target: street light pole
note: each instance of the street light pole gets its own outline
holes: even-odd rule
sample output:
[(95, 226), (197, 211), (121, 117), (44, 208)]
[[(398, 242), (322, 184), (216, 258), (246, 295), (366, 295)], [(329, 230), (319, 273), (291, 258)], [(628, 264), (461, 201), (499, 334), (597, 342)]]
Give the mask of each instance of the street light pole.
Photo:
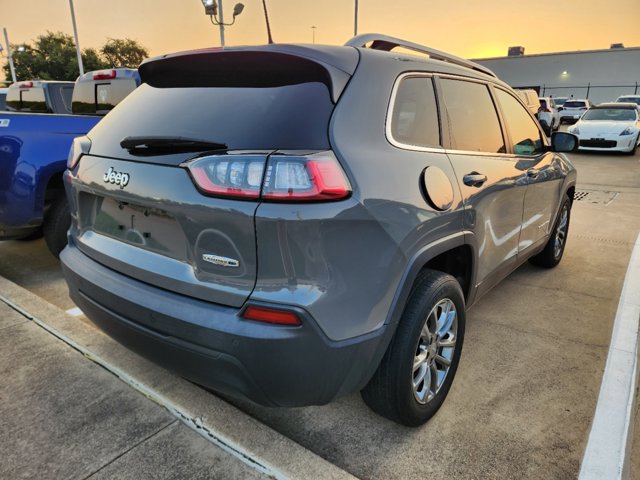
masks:
[(81, 76), (84, 75), (84, 71), (79, 42), (74, 10), (73, 0), (69, 0), (71, 15), (72, 22), (75, 40), (79, 70)]
[(315, 38), (316, 26), (311, 26), (312, 32), (312, 43), (315, 44)]
[(225, 24), (224, 26), (223, 9), (223, 0), (219, 0), (218, 7), (218, 15), (220, 31), (220, 35), (221, 47), (225, 47), (225, 34), (224, 30)]
[(7, 29), (3, 28), (4, 35), (7, 52), (8, 60), (10, 68), (13, 83), (17, 82), (16, 77), (15, 70), (11, 49), (8, 38)]
[(354, 36), (357, 36), (358, 32), (358, 0), (355, 0), (355, 5), (354, 24)]

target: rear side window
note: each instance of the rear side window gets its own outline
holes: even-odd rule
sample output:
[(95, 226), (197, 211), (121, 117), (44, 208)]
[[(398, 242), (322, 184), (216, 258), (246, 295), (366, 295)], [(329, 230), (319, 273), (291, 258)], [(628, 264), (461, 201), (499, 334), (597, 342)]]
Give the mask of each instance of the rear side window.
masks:
[(508, 130), (509, 130), (512, 143), (513, 152), (517, 155), (534, 155), (542, 151), (543, 144), (538, 127), (525, 108), (512, 96), (508, 93), (500, 89), (496, 89), (496, 94), (502, 110)]
[(4, 93), (0, 93), (0, 111), (5, 110), (6, 106), (6, 94)]
[(156, 88), (144, 83), (134, 91), (121, 106), (115, 109), (93, 129), (93, 135), (108, 143), (117, 144), (126, 136), (181, 136), (225, 144), (231, 149), (320, 149), (329, 148), (328, 131), (333, 105), (326, 85), (318, 81), (297, 84), (271, 87), (184, 87)]
[(26, 112), (43, 113), (49, 113), (50, 111), (47, 106), (45, 96), (44, 88), (30, 88), (28, 89), (10, 89), (7, 98), (7, 106), (10, 110)]
[(73, 93), (72, 110), (74, 114), (83, 114), (102, 115), (107, 113), (112, 109), (134, 90), (137, 85), (134, 78), (123, 78), (106, 81), (78, 81), (75, 86)]
[(494, 153), (505, 153), (505, 147), (496, 110), (486, 85), (467, 81), (444, 79), (441, 82), (445, 105), (445, 110), (449, 124), (449, 140), (452, 150), (474, 151)]
[(436, 101), (432, 78), (428, 77), (408, 77), (401, 80), (396, 92), (391, 119), (391, 134), (393, 139), (403, 144), (429, 147), (440, 146), (439, 126)]

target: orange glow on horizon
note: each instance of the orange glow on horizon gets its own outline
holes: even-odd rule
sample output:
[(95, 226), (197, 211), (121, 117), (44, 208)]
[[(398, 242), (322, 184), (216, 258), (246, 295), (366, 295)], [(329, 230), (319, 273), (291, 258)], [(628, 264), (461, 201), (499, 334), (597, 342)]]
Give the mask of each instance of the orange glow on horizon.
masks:
[[(614, 8), (602, 0), (582, 0), (578, 6), (574, 2), (560, 3), (554, 0), (514, 2), (510, 0), (485, 0), (481, 2), (458, 2), (447, 0), (396, 0), (390, 8), (388, 0), (359, 0), (359, 33), (376, 32), (399, 37), (467, 58), (483, 58), (507, 55), (508, 46), (523, 45), (527, 54), (576, 50), (605, 49), (615, 42), (622, 42), (627, 46), (640, 46), (640, 38), (638, 0), (619, 0)], [(217, 27), (212, 26), (200, 0), (74, 0), (81, 48), (100, 48), (108, 38), (133, 38), (149, 49), (151, 56), (177, 51), (220, 45), (220, 36)], [(291, 0), (267, 0), (274, 41), (285, 43), (312, 43), (314, 25), (316, 43), (342, 44), (352, 36), (354, 21), (354, 0), (295, 1)], [(48, 30), (72, 34), (68, 0), (35, 0), (28, 2), (1, 0), (2, 26), (7, 28), (11, 42), (15, 44), (30, 42)], [(267, 37), (261, 0), (242, 0), (246, 7), (234, 24), (226, 29), (226, 45), (265, 44)], [(225, 19), (230, 20), (235, 0), (223, 0)], [(540, 16), (546, 12), (552, 23), (540, 23)], [(562, 27), (562, 35), (554, 34), (554, 29)], [(570, 17), (572, 22), (562, 22), (562, 17)], [(623, 15), (619, 12), (637, 12)]]

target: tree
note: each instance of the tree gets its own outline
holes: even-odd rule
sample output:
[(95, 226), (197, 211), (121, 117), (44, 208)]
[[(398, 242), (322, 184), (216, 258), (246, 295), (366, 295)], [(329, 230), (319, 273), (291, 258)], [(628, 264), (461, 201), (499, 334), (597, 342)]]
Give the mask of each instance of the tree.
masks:
[[(39, 79), (44, 80), (76, 80), (79, 73), (76, 49), (72, 36), (59, 32), (49, 32), (37, 38), (33, 45), (25, 44), (11, 45), (16, 73), (16, 79), (21, 80)], [(99, 70), (111, 67), (127, 67), (136, 68), (148, 55), (148, 51), (134, 40), (128, 39), (109, 39), (99, 51), (92, 48), (84, 49), (81, 55), (85, 71)], [(3, 67), (5, 78), (11, 78), (10, 68), (7, 62)]]
[(143, 60), (149, 56), (149, 51), (136, 41), (128, 38), (122, 39), (115, 39), (109, 38), (105, 44), (100, 50), (105, 60), (109, 67), (124, 67), (137, 68)]

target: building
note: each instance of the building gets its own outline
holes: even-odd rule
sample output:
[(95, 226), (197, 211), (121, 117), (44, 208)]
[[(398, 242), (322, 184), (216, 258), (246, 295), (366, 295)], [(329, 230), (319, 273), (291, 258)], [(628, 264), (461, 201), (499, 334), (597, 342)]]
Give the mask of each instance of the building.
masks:
[(491, 69), (504, 81), (515, 88), (532, 88), (538, 91), (541, 96), (588, 98), (594, 103), (615, 100), (619, 95), (640, 93), (640, 47), (625, 48), (618, 44), (613, 44), (611, 49), (527, 55), (517, 54), (524, 51), (524, 47), (514, 47), (512, 56), (480, 59), (474, 61)]

